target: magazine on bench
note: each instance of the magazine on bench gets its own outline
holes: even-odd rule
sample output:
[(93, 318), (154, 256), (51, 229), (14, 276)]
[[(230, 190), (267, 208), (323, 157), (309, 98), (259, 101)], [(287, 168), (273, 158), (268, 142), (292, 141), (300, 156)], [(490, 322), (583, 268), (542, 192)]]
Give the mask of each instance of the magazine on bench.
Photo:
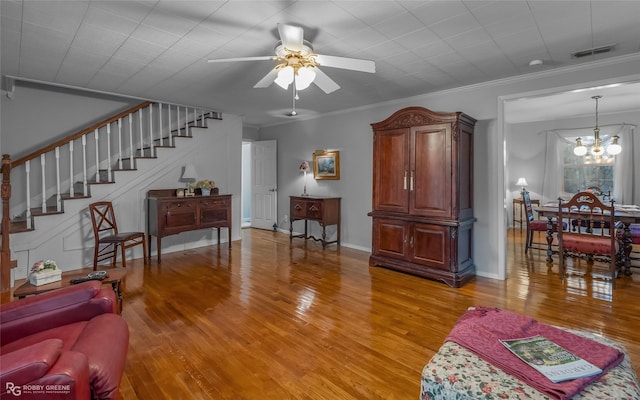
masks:
[(540, 335), (531, 337), (509, 340), (501, 340), (502, 344), (514, 354), (555, 383), (596, 375), (602, 373), (601, 369), (585, 360), (576, 356), (557, 344)]

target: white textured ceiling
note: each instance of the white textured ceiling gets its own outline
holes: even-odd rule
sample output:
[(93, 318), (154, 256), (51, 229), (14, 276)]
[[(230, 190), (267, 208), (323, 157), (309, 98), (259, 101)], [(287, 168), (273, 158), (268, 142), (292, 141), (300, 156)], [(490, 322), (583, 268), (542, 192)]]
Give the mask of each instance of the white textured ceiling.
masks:
[[(276, 23), (296, 24), (305, 28), (305, 36), (320, 54), (370, 59), (376, 62), (377, 72), (372, 74), (329, 68), (322, 69), (343, 88), (327, 95), (314, 85), (300, 93), (297, 109), (301, 115), (313, 115), (427, 93), (440, 90), (640, 52), (640, 1), (283, 1), (67, 1), (1, 0), (1, 75), (199, 107), (244, 115), (247, 125), (260, 126), (283, 122), (292, 105), (292, 95), (276, 85), (263, 89), (252, 88), (273, 66), (272, 61), (207, 64), (206, 59), (271, 55), (277, 39)], [(571, 58), (572, 52), (611, 44), (617, 45), (612, 52), (579, 59)], [(534, 59), (542, 60), (544, 65), (532, 67), (528, 63)], [(592, 100), (586, 94), (585, 107), (593, 108)]]

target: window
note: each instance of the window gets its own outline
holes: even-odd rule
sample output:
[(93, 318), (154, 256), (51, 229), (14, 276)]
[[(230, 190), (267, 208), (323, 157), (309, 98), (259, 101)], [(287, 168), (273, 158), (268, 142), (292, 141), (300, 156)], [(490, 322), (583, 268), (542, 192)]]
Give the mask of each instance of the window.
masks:
[(584, 190), (592, 186), (597, 186), (604, 192), (614, 192), (614, 181), (615, 157), (605, 154), (597, 157), (588, 153), (586, 156), (578, 156), (574, 155), (573, 150), (575, 146), (575, 139), (564, 146), (563, 163), (563, 191), (567, 193), (576, 193)]

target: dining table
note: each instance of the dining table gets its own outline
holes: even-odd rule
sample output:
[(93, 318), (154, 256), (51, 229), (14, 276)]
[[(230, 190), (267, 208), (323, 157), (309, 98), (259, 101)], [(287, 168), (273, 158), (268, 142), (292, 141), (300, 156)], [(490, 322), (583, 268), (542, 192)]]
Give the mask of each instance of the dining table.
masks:
[[(620, 245), (618, 255), (618, 271), (628, 276), (632, 275), (630, 254), (632, 250), (632, 237), (630, 225), (635, 224), (640, 224), (640, 206), (634, 205), (615, 205), (614, 217), (617, 229), (620, 229), (621, 234), (616, 236)], [(548, 264), (553, 262), (552, 254), (553, 255), (552, 245), (553, 239), (553, 219), (558, 217), (559, 211), (559, 207), (558, 203), (546, 203), (542, 205), (534, 208), (539, 217), (547, 217), (547, 244), (548, 246), (546, 251)], [(570, 215), (576, 211), (570, 211), (563, 209), (563, 215)], [(558, 224), (558, 229), (562, 229), (562, 225)]]

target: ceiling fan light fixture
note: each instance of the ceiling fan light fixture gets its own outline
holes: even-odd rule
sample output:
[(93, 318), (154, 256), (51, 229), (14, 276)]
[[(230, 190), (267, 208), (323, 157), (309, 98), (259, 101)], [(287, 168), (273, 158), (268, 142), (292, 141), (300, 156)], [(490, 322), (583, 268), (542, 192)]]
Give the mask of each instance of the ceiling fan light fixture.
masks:
[(294, 70), (292, 66), (287, 66), (282, 68), (278, 71), (277, 78), (273, 81), (281, 87), (286, 90), (290, 84), (294, 81)]
[(309, 87), (315, 78), (316, 74), (311, 68), (306, 67), (302, 67), (298, 69), (298, 70), (295, 76), (295, 82), (297, 90), (303, 90)]

